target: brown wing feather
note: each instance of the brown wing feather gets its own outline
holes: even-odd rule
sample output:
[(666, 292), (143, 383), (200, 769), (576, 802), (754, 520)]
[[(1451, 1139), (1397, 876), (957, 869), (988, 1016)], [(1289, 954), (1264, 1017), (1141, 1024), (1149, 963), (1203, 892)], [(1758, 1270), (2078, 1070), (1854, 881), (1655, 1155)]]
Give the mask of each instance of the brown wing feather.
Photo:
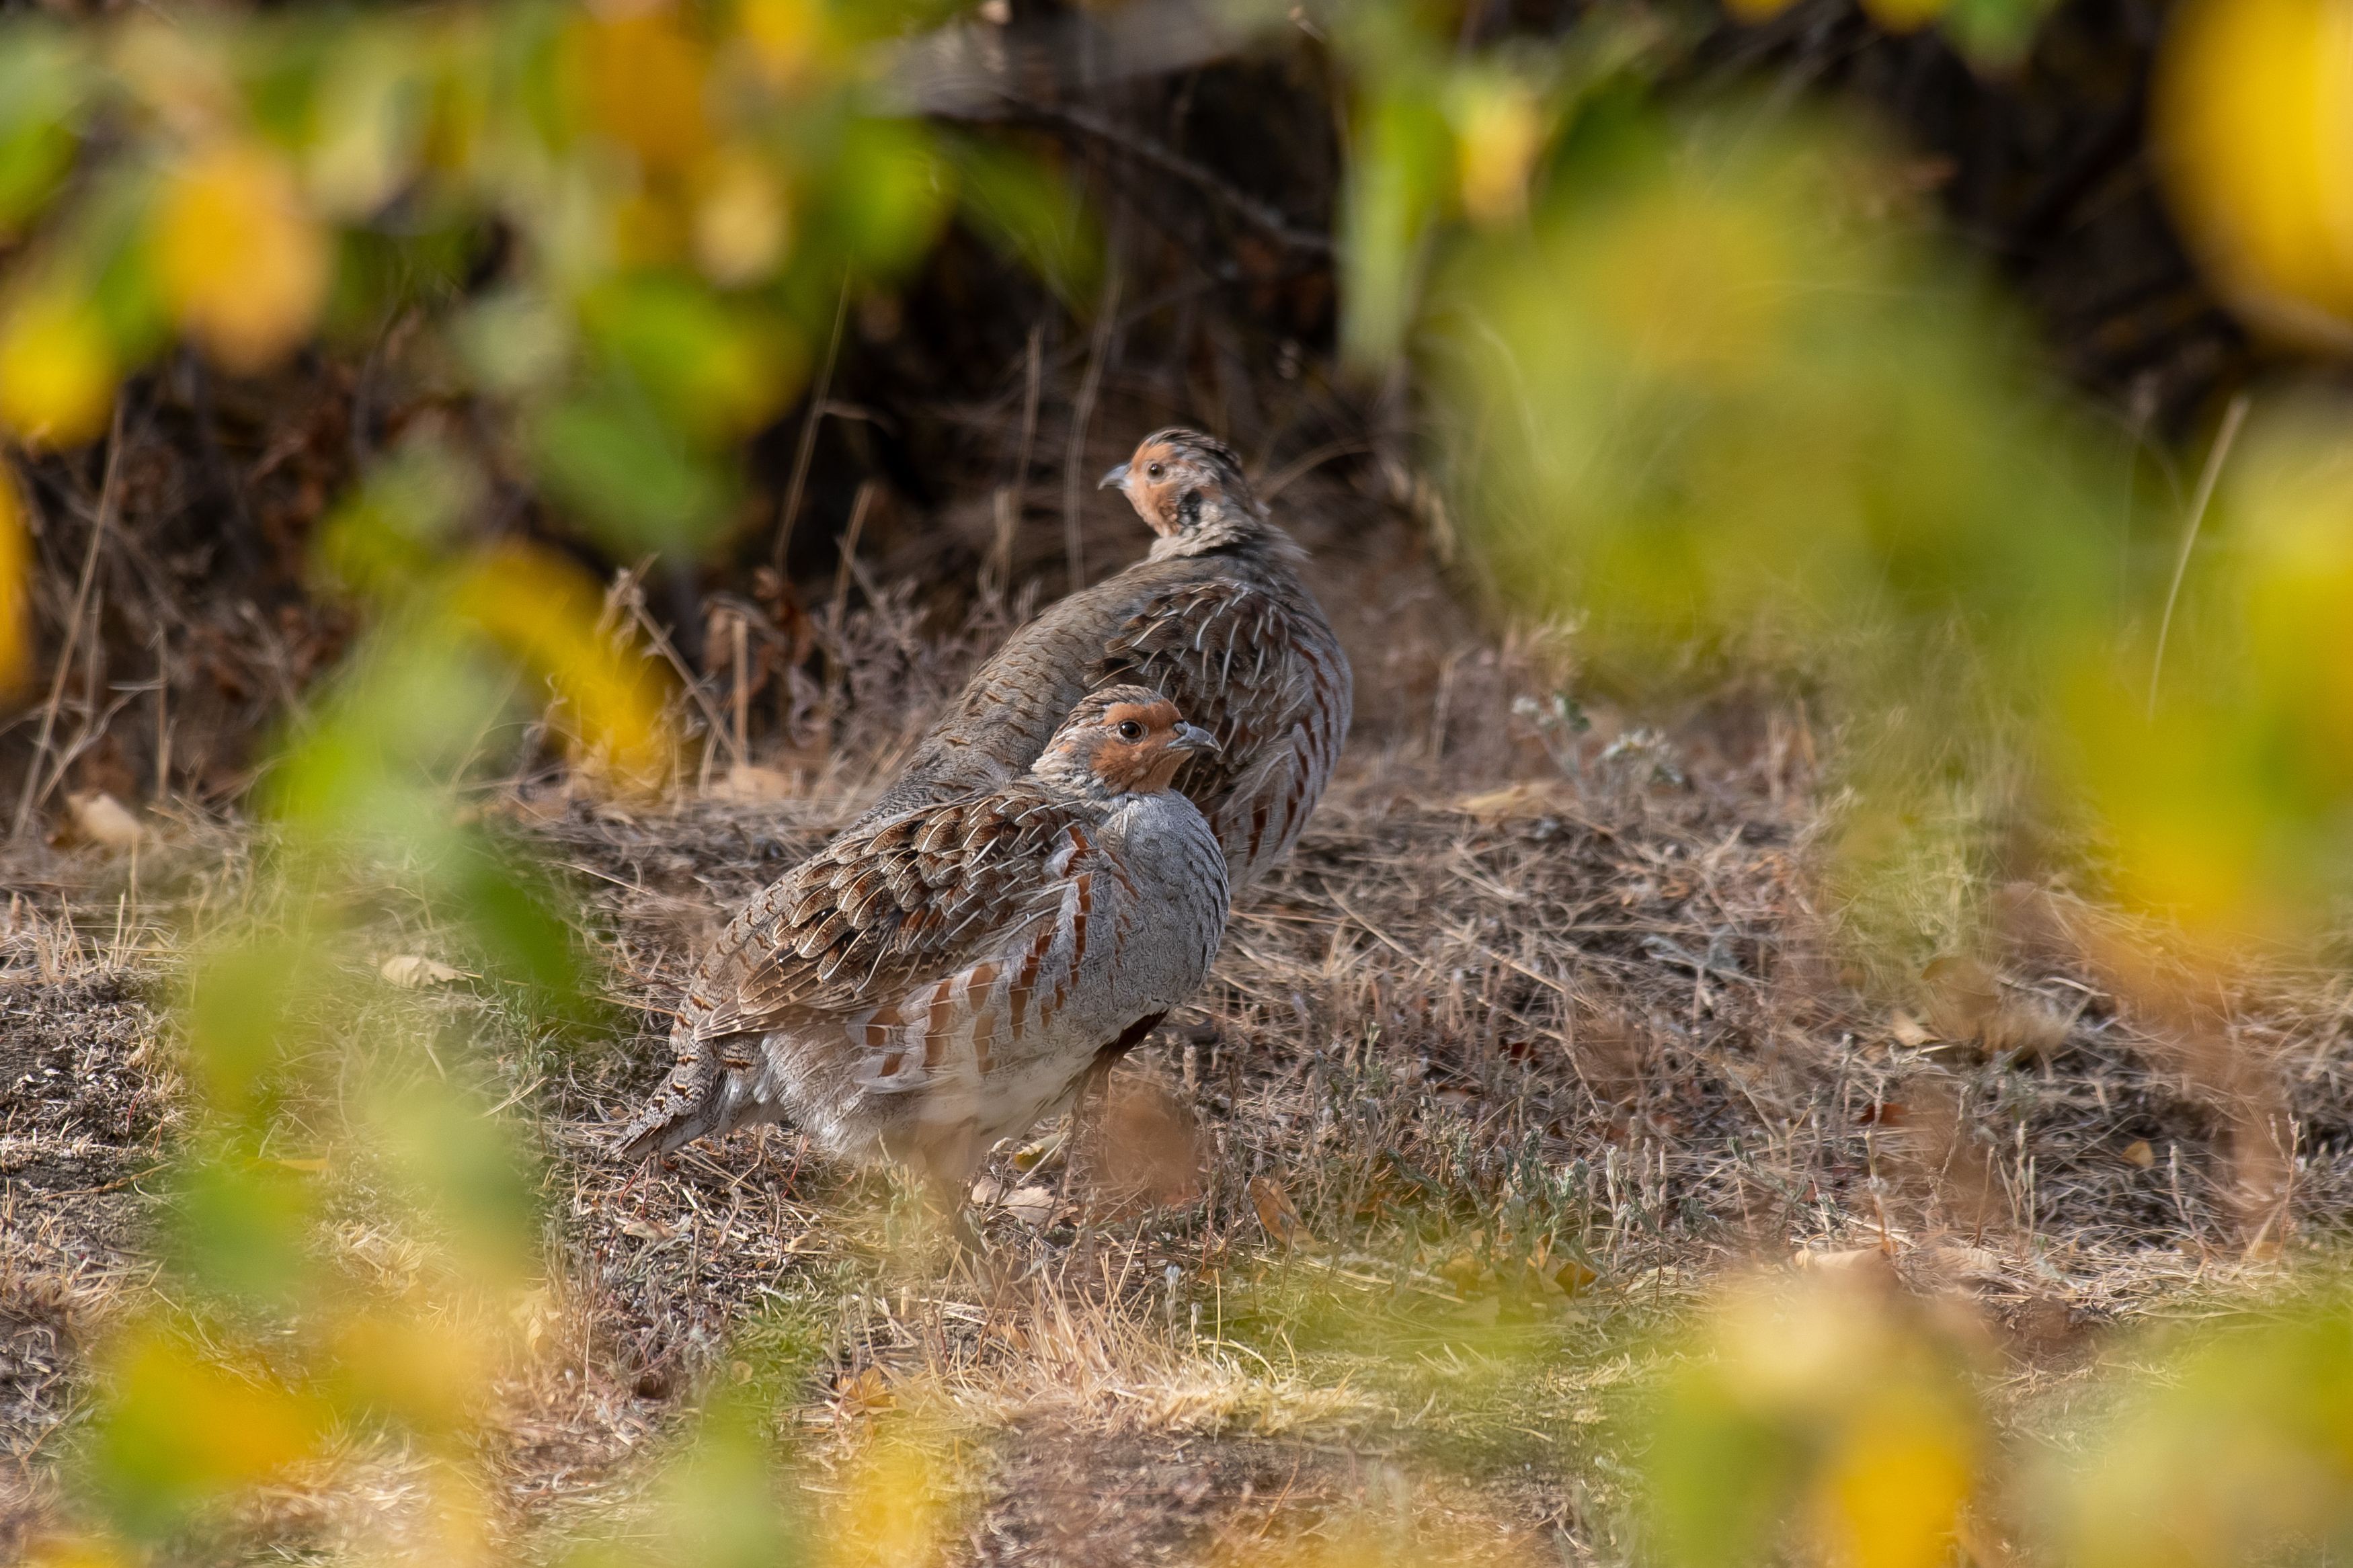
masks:
[(696, 969), (673, 1031), (674, 1071), (620, 1140), (625, 1159), (666, 1152), (704, 1133), (724, 1131), (753, 1113), (744, 1076), (758, 1065), (758, 1036), (814, 1018), (848, 1016), (872, 998), (896, 996), (963, 968), (1039, 900), (1058, 896), (1059, 885), (1039, 869), (1066, 838), (1072, 814), (1027, 784), (851, 830), (770, 887), (744, 909)]
[(1091, 685), (1131, 682), (1161, 689), (1191, 721), (1212, 731), (1220, 752), (1190, 759), (1173, 783), (1199, 806), (1219, 839), (1237, 883), (1246, 881), (1290, 843), (1325, 784), (1346, 724), (1349, 698), (1347, 666), (1321, 616), (1305, 613), (1286, 595), (1241, 580), (1216, 579), (1187, 584), (1147, 602), (1114, 636), (1090, 671)]

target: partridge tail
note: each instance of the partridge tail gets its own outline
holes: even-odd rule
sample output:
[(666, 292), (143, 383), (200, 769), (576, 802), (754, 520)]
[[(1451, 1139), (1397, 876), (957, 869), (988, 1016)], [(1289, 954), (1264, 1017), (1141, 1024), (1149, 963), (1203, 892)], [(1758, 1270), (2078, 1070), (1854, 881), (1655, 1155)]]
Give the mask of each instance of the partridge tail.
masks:
[(733, 1069), (724, 1058), (723, 1039), (698, 1039), (681, 1033), (674, 1037), (677, 1054), (674, 1070), (649, 1103), (622, 1132), (617, 1142), (618, 1157), (628, 1163), (664, 1157), (700, 1136), (721, 1136), (756, 1117), (745, 1075)]

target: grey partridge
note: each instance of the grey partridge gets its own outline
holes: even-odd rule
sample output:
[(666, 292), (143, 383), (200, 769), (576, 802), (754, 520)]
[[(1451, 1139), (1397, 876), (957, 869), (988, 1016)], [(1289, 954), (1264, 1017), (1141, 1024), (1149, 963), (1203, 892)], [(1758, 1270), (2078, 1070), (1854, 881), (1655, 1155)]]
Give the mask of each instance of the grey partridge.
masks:
[(1326, 785), (1350, 721), (1351, 668), (1324, 613), (1298, 574), (1303, 553), (1254, 496), (1233, 451), (1200, 431), (1170, 427), (1146, 437), (1129, 460), (1105, 474), (1157, 536), (1145, 561), (1057, 603), (1018, 632), (971, 679), (957, 700), (922, 738), (908, 766), (860, 820), (869, 823), (1016, 776), (1037, 757), (1072, 703), (1092, 689), (1131, 682), (1155, 688), (1217, 740), (1217, 750), (1189, 759), (1174, 781), (1210, 822), (1238, 893), (1288, 851)]
[(674, 1028), (675, 1071), (621, 1137), (625, 1158), (663, 1155), (698, 1136), (785, 1118), (833, 1153), (904, 1161), (943, 1187), (960, 1184), (992, 1142), (1022, 1130), (1071, 1097), (1103, 1042), (1185, 999), (1202, 983), (1222, 937), (1229, 898), (1225, 861), (1204, 817), (1169, 782), (1215, 745), (1161, 694), (1132, 684), (1082, 695), (1026, 770), (854, 827), (751, 900), (697, 968)]

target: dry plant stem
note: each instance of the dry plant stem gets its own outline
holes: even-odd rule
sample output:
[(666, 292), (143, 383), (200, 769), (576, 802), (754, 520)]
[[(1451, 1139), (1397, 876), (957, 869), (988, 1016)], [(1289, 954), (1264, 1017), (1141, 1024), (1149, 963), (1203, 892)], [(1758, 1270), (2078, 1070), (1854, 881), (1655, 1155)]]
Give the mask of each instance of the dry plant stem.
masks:
[(857, 551), (864, 524), (879, 485), (871, 479), (862, 482), (855, 496), (850, 521), (840, 541), (837, 575), (826, 618), (827, 697), (828, 710), (833, 707), (845, 671), (840, 653), (842, 629)]
[(1116, 326), (1122, 282), (1114, 247), (1106, 247), (1106, 277), (1088, 362), (1073, 409), (1064, 479), (1064, 532), (1070, 591), (1074, 592), (1086, 586), (1081, 513), (1082, 485), (1086, 436)]
[(1289, 464), (1257, 487), (1259, 499), (1270, 501), (1290, 485), (1324, 464), (1342, 457), (1365, 454), (1372, 450), (1370, 442), (1356, 437), (1330, 442), (1316, 447)]
[(2192, 501), (2164, 606), (2153, 659), (2147, 710), (2153, 720), (2158, 701), (2160, 678), (2170, 626), (2194, 545), (2222, 468), (2251, 405), (2251, 395), (2243, 391), (2232, 396), (2210, 451)]
[(624, 603), (630, 621), (649, 640), (672, 670), (702, 715), (710, 733), (723, 732), (727, 725), (703, 689), (661, 628), (646, 611), (636, 587), (637, 572), (633, 570)]
[(1014, 541), (1020, 518), (1032, 459), (1043, 372), (1042, 347), (1043, 325), (1034, 323), (1029, 334), (1026, 354), (1026, 382), (1020, 432), (1010, 484), (999, 487), (995, 498), (996, 533), (987, 571), (987, 581), (996, 593), (1003, 594), (1008, 585)]
[(169, 721), (169, 690), (168, 629), (159, 625), (155, 636), (157, 710), (156, 713), (154, 799), (159, 804), (168, 797), (170, 782), (171, 734)]
[(55, 787), (63, 766), (48, 771), (47, 782), (36, 784), (43, 778), (65, 686), (71, 671), (93, 585), (100, 547), (109, 529), (117, 499), (125, 403), (118, 397), (114, 406), (100, 497), (53, 680), (43, 709), (34, 751), (12, 824), (11, 837), (21, 836), (33, 811)]
[(733, 744), (736, 765), (748, 765), (748, 705), (750, 677), (748, 655), (748, 622), (741, 611), (731, 616), (730, 627), (733, 721)]
[(828, 402), (844, 329), (850, 279), (845, 271), (838, 299), (836, 313), (819, 374), (810, 391), (808, 404), (799, 436), (771, 563), (779, 576), (784, 575), (789, 547), (813, 459), (816, 438)]

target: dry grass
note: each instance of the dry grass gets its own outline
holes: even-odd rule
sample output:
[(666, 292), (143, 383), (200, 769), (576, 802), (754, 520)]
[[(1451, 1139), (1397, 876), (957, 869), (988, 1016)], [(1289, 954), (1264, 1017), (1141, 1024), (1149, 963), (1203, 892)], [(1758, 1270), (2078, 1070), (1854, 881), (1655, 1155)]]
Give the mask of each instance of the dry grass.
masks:
[[(1756, 700), (1695, 710), (1663, 736), (1630, 735), (1603, 713), (1568, 770), (1515, 699), (1549, 696), (1557, 647), (1481, 639), (1441, 591), (1403, 521), (1356, 527), (1365, 509), (1335, 485), (1300, 515), (1357, 661), (1365, 705), (1341, 774), (1293, 859), (1240, 910), (1213, 983), (1123, 1070), (1116, 1136), (1101, 1148), (997, 1152), (984, 1268), (952, 1269), (917, 1205), (886, 1178), (822, 1167), (787, 1130), (742, 1135), (643, 1175), (612, 1163), (607, 1141), (666, 1059), (658, 1023), (691, 954), (735, 903), (822, 840), (1010, 612), (986, 613), (942, 640), (904, 595), (880, 594), (849, 615), (841, 703), (849, 739), (659, 807), (619, 809), (540, 785), (488, 802), (569, 874), (635, 1032), (568, 1055), (515, 1040), (480, 1000), (481, 1069), (545, 1152), (550, 1223), (549, 1349), (500, 1388), (491, 1434), (501, 1531), (519, 1542), (637, 1505), (654, 1457), (709, 1390), (783, 1372), (781, 1421), (818, 1494), (851, 1496), (879, 1442), (923, 1442), (955, 1499), (935, 1524), (952, 1559), (979, 1563), (1525, 1562), (1620, 1558), (1624, 1471), (1598, 1436), (1632, 1398), (1641, 1352), (1712, 1278), (1753, 1262), (1878, 1248), (1915, 1287), (1975, 1302), (2011, 1357), (2005, 1407), (2021, 1421), (2096, 1353), (2104, 1326), (2235, 1275), (2353, 1199), (2353, 1109), (2340, 984), (2284, 974), (2176, 1015), (2117, 1001), (2115, 918), (2054, 887), (2000, 889), (1995, 973), (1944, 970), (1906, 994), (1865, 993), (1810, 877), (1818, 745), (1801, 710)], [(152, 1277), (164, 1164), (184, 1112), (159, 1002), (189, 938), (248, 896), (250, 848), (237, 832), (187, 822), (138, 870), (88, 851), (25, 853), (0, 947), (0, 1416), (13, 1539), (56, 1501), (49, 1469), (82, 1404), (81, 1353), (130, 1286)], [(378, 1456), (259, 1507), (245, 1527), (285, 1550), (317, 1549), (423, 1507), (417, 1474)], [(392, 911), (381, 947), (431, 954), (437, 932)], [(2226, 1040), (2226, 1073), (2195, 1042)]]

